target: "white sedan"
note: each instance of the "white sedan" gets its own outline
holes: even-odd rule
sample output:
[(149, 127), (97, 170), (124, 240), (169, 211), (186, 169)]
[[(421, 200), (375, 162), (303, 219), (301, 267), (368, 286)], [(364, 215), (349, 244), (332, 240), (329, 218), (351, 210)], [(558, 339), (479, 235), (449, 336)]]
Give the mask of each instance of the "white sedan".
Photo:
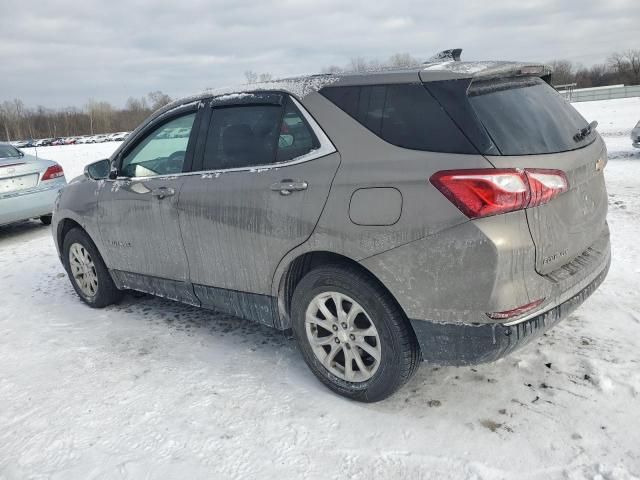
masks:
[(26, 219), (37, 218), (46, 225), (51, 224), (51, 216), (58, 191), (66, 185), (66, 181), (62, 167), (55, 162), (41, 159), (25, 154), (8, 143), (0, 143), (0, 225), (3, 225)]

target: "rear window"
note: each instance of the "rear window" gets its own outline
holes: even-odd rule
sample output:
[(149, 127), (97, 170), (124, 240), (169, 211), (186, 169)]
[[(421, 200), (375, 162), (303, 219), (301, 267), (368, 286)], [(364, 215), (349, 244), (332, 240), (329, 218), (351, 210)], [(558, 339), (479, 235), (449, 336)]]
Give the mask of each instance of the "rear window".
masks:
[(409, 149), (447, 153), (475, 154), (477, 151), (452, 120), (442, 107), (425, 88), (422, 84), (395, 84), (389, 85), (327, 87), (319, 92), (365, 127), (384, 140), (394, 145)]
[(587, 125), (586, 120), (559, 94), (540, 78), (506, 78), (498, 81), (474, 82), (469, 91), (469, 100), (477, 115), (496, 146), (503, 155), (541, 154), (562, 152), (580, 148), (592, 142), (595, 137), (593, 133), (581, 141), (575, 141), (574, 136)]
[(19, 150), (14, 147), (10, 145), (0, 145), (0, 158), (18, 158), (22, 156), (22, 155)]

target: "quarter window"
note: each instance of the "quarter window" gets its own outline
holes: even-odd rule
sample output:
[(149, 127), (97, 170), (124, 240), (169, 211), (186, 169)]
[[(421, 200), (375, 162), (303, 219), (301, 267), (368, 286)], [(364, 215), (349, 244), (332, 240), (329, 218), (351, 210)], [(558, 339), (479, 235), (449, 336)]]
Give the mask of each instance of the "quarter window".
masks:
[(320, 93), (372, 132), (387, 142), (404, 148), (436, 152), (473, 154), (478, 152), (447, 114), (442, 107), (421, 84), (394, 84), (390, 85), (325, 87)]
[(321, 147), (318, 140), (302, 115), (292, 102), (288, 101), (285, 110), (279, 133), (277, 157), (276, 162), (282, 162), (289, 161), (302, 156)]
[(168, 175), (182, 172), (191, 130), (196, 116), (195, 112), (174, 119), (162, 125), (154, 130), (131, 150), (123, 159), (121, 169), (121, 175), (129, 177), (146, 177), (160, 175)]

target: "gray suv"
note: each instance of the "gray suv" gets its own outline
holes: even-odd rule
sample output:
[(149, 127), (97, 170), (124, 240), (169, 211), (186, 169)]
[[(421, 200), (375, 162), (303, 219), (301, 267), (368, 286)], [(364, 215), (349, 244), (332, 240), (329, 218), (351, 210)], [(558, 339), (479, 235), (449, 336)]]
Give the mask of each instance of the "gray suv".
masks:
[(467, 365), (496, 360), (546, 331), (583, 302), (602, 282), (611, 263), (604, 175), (607, 153), (600, 135), (549, 85), (550, 69), (537, 64), (450, 61), (422, 65), (418, 68), (347, 75), (314, 76), (246, 86), (234, 91), (208, 93), (175, 102), (152, 115), (126, 139), (110, 159), (94, 163), (59, 194), (55, 208), (53, 232), (59, 255), (80, 298), (92, 307), (102, 308), (119, 300), (124, 289), (132, 289), (239, 316), (293, 334), (310, 369), (330, 389), (352, 399), (371, 402), (388, 397), (409, 379), (422, 360), (440, 365)]

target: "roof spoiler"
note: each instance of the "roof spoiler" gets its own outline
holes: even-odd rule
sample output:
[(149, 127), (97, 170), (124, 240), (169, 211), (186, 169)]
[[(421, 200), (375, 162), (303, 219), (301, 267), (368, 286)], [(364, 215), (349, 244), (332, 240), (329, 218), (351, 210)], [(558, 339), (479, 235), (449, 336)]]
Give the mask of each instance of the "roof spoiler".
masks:
[(458, 62), (461, 61), (461, 57), (462, 49), (460, 48), (450, 49), (444, 50), (438, 53), (430, 58), (424, 63), (427, 64), (435, 63), (439, 63), (447, 61), (454, 61)]

